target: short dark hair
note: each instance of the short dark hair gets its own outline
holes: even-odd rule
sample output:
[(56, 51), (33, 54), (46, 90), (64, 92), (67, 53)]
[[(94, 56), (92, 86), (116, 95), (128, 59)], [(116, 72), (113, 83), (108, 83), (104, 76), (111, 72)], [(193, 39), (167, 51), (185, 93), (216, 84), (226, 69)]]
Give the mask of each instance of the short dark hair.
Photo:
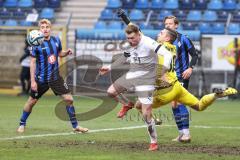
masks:
[(164, 22), (168, 19), (173, 19), (175, 24), (179, 24), (179, 20), (177, 19), (178, 18), (172, 15), (170, 15), (165, 17), (163, 22), (166, 23)]
[(172, 43), (175, 41), (178, 35), (176, 31), (172, 29), (171, 29), (168, 27), (164, 28), (169, 32), (167, 32), (170, 37), (171, 40), (169, 41)]
[(134, 33), (139, 33), (139, 27), (138, 26), (134, 24), (130, 24), (130, 26), (129, 24), (125, 30), (125, 33), (129, 34)]

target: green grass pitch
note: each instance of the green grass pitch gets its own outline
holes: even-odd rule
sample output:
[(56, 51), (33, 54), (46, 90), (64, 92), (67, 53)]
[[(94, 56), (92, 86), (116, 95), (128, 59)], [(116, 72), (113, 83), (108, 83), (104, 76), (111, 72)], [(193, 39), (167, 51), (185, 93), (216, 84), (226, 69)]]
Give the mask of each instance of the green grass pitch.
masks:
[[(131, 110), (126, 119), (117, 119), (116, 114), (120, 108), (119, 106), (112, 111), (98, 118), (87, 121), (80, 122), (80, 125), (87, 127), (94, 132), (83, 134), (67, 134), (72, 132), (70, 123), (57, 118), (54, 111), (54, 106), (59, 102), (59, 98), (54, 96), (44, 96), (35, 107), (28, 120), (26, 132), (20, 135), (15, 132), (18, 125), (23, 106), (28, 97), (20, 97), (0, 95), (0, 160), (86, 160), (115, 160), (137, 159), (140, 160), (157, 160), (161, 159), (182, 160), (191, 160), (195, 159), (208, 160), (237, 160), (240, 156), (240, 101), (222, 100), (217, 101), (205, 111), (201, 112), (191, 111), (191, 120), (190, 125), (192, 142), (188, 144), (183, 144), (170, 141), (177, 136), (177, 130), (171, 114), (171, 110), (170, 106), (165, 106), (160, 109), (154, 111), (156, 115), (161, 115), (163, 122), (163, 126), (157, 126), (159, 146), (159, 150), (155, 152), (148, 152), (149, 139), (146, 128), (127, 129), (104, 131), (100, 129), (118, 128), (145, 125), (138, 116), (136, 110)], [(77, 112), (85, 112), (91, 110), (102, 102), (96, 99), (80, 97), (75, 97), (75, 104)], [(22, 139), (15, 138), (23, 135)], [(66, 135), (59, 135), (66, 132)]]

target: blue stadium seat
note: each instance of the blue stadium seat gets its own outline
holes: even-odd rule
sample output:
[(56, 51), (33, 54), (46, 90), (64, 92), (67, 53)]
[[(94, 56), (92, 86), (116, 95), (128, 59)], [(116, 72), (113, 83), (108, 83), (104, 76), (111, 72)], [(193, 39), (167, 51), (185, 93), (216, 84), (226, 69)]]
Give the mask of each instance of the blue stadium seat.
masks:
[(140, 9), (148, 9), (149, 8), (149, 4), (148, 0), (137, 0), (135, 4), (135, 8)]
[(7, 10), (9, 9), (4, 8), (0, 10), (0, 18), (3, 19), (7, 19), (12, 16), (10, 11)]
[(25, 8), (32, 8), (33, 7), (33, 3), (32, 0), (19, 0), (18, 3), (18, 7)]
[(187, 16), (187, 21), (201, 21), (202, 17), (201, 11), (197, 10), (190, 10)]
[(26, 16), (25, 12), (20, 9), (22, 8), (18, 8), (17, 10), (13, 12), (13, 18), (16, 19), (25, 19), (26, 17)]
[(198, 28), (202, 34), (208, 34), (212, 32), (212, 29), (210, 24), (208, 23), (200, 23), (198, 26)]
[(181, 23), (178, 25), (177, 31), (182, 31), (183, 29), (183, 27)]
[(225, 28), (224, 23), (213, 23), (212, 28), (212, 32), (210, 33), (217, 34), (224, 34), (225, 32)]
[(207, 7), (207, 0), (199, 0), (195, 1), (195, 4), (194, 9), (203, 10), (205, 10)]
[(56, 9), (60, 9), (61, 5), (61, 0), (48, 0), (48, 7), (51, 8)]
[(168, 10), (161, 10), (157, 18), (157, 20), (161, 21), (167, 16), (172, 15), (172, 11)]
[(5, 0), (4, 5), (4, 7), (10, 8), (14, 8), (18, 6), (17, 5), (18, 1), (16, 0)]
[(122, 5), (120, 0), (108, 0), (107, 3), (107, 8), (116, 8), (114, 9), (118, 8), (121, 8)]
[(193, 3), (194, 5), (193, 0), (183, 0), (181, 1), (180, 2), (180, 9), (186, 9), (184, 10), (189, 9), (193, 9)]
[(4, 1), (2, 0), (0, 0), (0, 7), (1, 9), (4, 5)]
[(146, 24), (144, 21), (139, 23), (139, 27), (141, 30), (146, 29), (153, 29), (153, 26), (149, 23), (150, 24)]
[(228, 33), (228, 34), (232, 34), (236, 35), (240, 34), (240, 25), (236, 23), (230, 23), (227, 29)]
[(235, 22), (236, 22), (240, 23), (240, 11), (239, 10), (233, 13), (233, 17), (232, 21)]
[(40, 14), (40, 18), (45, 18), (51, 20), (53, 20), (55, 17), (54, 10), (51, 8), (43, 8)]
[(42, 9), (46, 7), (47, 7), (47, 0), (34, 0), (34, 8), (41, 10)]
[(95, 29), (106, 29), (107, 27), (106, 22), (102, 21), (99, 21), (95, 23), (94, 28)]
[(0, 25), (1, 27), (4, 23), (1, 19), (0, 21)]
[(131, 20), (136, 21), (142, 20), (145, 19), (144, 13), (140, 10), (136, 9), (132, 9), (134, 10), (131, 10), (129, 16)]
[(164, 7), (164, 3), (163, 0), (152, 0), (150, 5), (151, 7), (151, 9), (162, 9)]
[(239, 2), (236, 7), (237, 10), (240, 10), (240, 2)]
[(174, 15), (176, 15), (177, 18), (181, 21), (185, 21), (187, 16), (186, 12), (183, 10), (177, 10)]
[(113, 18), (113, 13), (111, 9), (105, 9), (101, 12), (100, 19), (105, 20), (112, 20)]
[(235, 10), (237, 8), (237, 4), (235, 0), (224, 0), (224, 2), (223, 9), (226, 10)]
[(133, 0), (122, 0), (122, 8), (126, 9), (130, 9), (134, 8), (135, 4), (135, 1)]
[(204, 21), (216, 21), (218, 19), (217, 14), (216, 12), (211, 10), (212, 11), (209, 10), (205, 10), (203, 14), (202, 19)]
[(32, 22), (27, 21), (25, 20), (21, 20), (19, 23), (20, 26), (32, 26)]
[(186, 23), (182, 23), (183, 30), (195, 30), (196, 29), (196, 25), (194, 23), (188, 22)]
[(208, 9), (213, 10), (221, 10), (223, 6), (222, 1), (220, 0), (210, 0), (210, 1), (207, 6)]
[(18, 25), (17, 21), (13, 19), (8, 19), (10, 20), (6, 20), (4, 24), (4, 26), (17, 26)]
[(155, 30), (160, 30), (164, 29), (164, 26), (163, 22), (159, 21), (161, 22), (153, 22), (152, 25)]
[(166, 2), (164, 4), (164, 8), (167, 9), (178, 9), (179, 7), (178, 1), (174, 0), (166, 0)]
[(122, 23), (119, 21), (110, 21), (108, 25), (107, 24), (107, 29), (121, 30), (122, 28)]
[(219, 11), (218, 14), (218, 21), (225, 22), (227, 21), (228, 15), (229, 13), (226, 11)]

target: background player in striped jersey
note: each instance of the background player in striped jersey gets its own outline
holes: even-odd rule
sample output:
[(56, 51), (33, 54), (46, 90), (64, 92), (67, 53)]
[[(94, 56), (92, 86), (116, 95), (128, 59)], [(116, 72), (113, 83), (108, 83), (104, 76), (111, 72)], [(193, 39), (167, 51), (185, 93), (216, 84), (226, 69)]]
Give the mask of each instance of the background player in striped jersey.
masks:
[(74, 131), (79, 132), (87, 132), (88, 130), (87, 128), (83, 128), (79, 126), (77, 120), (75, 116), (75, 110), (73, 104), (73, 98), (67, 85), (59, 74), (59, 70), (58, 57), (64, 57), (72, 54), (71, 48), (63, 52), (61, 42), (59, 38), (55, 36), (51, 36), (51, 23), (48, 19), (43, 19), (39, 21), (39, 26), (40, 30), (44, 35), (44, 41), (41, 45), (33, 47), (31, 53), (30, 69), (31, 85), (31, 91), (30, 96), (25, 105), (23, 111), (20, 121), (20, 125), (16, 132), (22, 133), (25, 131), (26, 121), (32, 111), (33, 106), (37, 103), (38, 100), (50, 87), (56, 95), (60, 95), (66, 103), (66, 109), (68, 114)]
[[(173, 44), (177, 47), (177, 53), (175, 66), (175, 70), (177, 74), (177, 77), (179, 81), (183, 86), (186, 89), (188, 89), (189, 81), (193, 69), (196, 64), (198, 57), (194, 46), (190, 39), (184, 35), (178, 32), (178, 37), (174, 42)], [(172, 105), (173, 114), (179, 131), (179, 136), (172, 140), (174, 141), (187, 142), (190, 142), (191, 139), (189, 129), (189, 112), (186, 107), (185, 105), (175, 102), (173, 102)], [(178, 28), (179, 20), (174, 16), (168, 16), (164, 18), (164, 26), (172, 29), (175, 30)], [(191, 56), (191, 60), (189, 63), (189, 55)]]

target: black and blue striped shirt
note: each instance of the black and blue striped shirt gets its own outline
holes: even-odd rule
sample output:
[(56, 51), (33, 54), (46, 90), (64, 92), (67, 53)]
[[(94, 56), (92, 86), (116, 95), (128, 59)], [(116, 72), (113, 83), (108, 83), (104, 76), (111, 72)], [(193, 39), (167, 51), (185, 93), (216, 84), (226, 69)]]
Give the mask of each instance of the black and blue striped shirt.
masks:
[(38, 82), (42, 83), (46, 83), (53, 80), (57, 80), (59, 77), (59, 71), (58, 56), (62, 49), (61, 41), (60, 41), (59, 37), (52, 36), (51, 35), (50, 40), (44, 40), (44, 41), (41, 45), (37, 46), (34, 46), (32, 49), (31, 56), (36, 58), (36, 65), (35, 80)]
[[(194, 67), (192, 66), (196, 65), (197, 58), (197, 54), (196, 53), (195, 48), (190, 39), (180, 33), (178, 33), (178, 37), (174, 42), (173, 44), (176, 46), (177, 50), (177, 54), (175, 66), (175, 70), (177, 74), (177, 76), (179, 80), (182, 80), (182, 73), (187, 69), (190, 67)], [(190, 64), (189, 59), (189, 53), (192, 57), (192, 61), (193, 60)]]

